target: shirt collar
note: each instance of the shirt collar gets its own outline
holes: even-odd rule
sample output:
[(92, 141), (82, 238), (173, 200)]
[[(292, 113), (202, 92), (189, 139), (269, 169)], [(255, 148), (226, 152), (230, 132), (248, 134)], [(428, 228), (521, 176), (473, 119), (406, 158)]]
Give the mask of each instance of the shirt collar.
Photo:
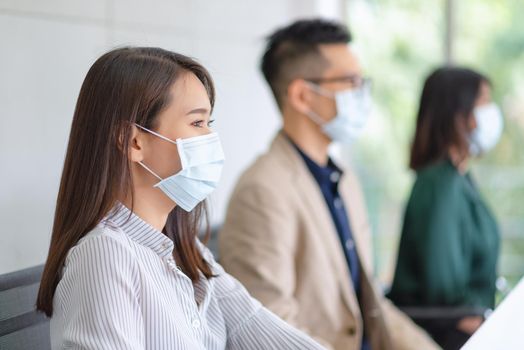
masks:
[(133, 240), (137, 243), (151, 249), (162, 258), (173, 254), (174, 242), (164, 234), (153, 227), (138, 216), (121, 203), (117, 202), (110, 213), (106, 216), (105, 221), (109, 221), (120, 228)]
[(332, 184), (336, 186), (339, 182), (343, 174), (343, 172), (333, 161), (329, 156), (327, 166), (322, 166), (318, 164), (314, 161), (308, 156), (294, 143), (290, 140), (301, 156), (315, 179), (319, 184)]

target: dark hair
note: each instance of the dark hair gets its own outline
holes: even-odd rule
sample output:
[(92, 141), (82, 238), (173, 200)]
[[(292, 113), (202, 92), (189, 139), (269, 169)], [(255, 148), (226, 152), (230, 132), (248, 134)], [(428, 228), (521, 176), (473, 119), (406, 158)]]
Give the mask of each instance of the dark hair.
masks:
[(482, 81), (490, 83), (486, 77), (470, 69), (457, 67), (442, 67), (431, 73), (425, 82), (422, 93), (417, 118), (415, 136), (411, 147), (410, 168), (414, 170), (418, 170), (437, 161), (447, 158), (451, 146), (457, 147), (463, 157), (467, 156), (469, 147), (468, 136), (468, 130), (464, 129), (467, 119), (471, 117), (475, 102), (478, 97)]
[[(37, 309), (49, 316), (53, 314), (53, 298), (68, 251), (109, 213), (119, 197), (134, 196), (129, 191), (133, 186), (130, 169), (131, 163), (127, 156), (134, 123), (155, 130), (157, 116), (176, 96), (170, 96), (170, 88), (174, 82), (188, 72), (193, 74), (203, 83), (213, 107), (215, 93), (212, 80), (206, 69), (191, 58), (158, 48), (127, 47), (113, 50), (103, 55), (92, 65), (82, 85), (75, 109), (57, 201), (50, 246), (37, 299)], [(188, 213), (177, 206), (170, 214), (164, 231), (175, 243), (174, 255), (179, 259), (182, 270), (195, 282), (199, 277), (199, 270), (208, 278), (212, 277), (211, 269), (198, 250), (195, 237), (200, 227), (202, 217), (208, 218), (204, 202)], [(206, 219), (206, 228), (209, 235), (209, 225)]]
[(344, 44), (351, 41), (351, 36), (346, 26), (336, 22), (321, 19), (298, 20), (290, 25), (277, 30), (267, 38), (266, 49), (261, 61), (261, 70), (273, 93), (279, 107), (282, 108), (282, 99), (290, 82), (295, 78), (303, 77), (307, 74), (319, 76), (326, 67), (328, 63), (319, 50), (319, 45), (326, 44)]

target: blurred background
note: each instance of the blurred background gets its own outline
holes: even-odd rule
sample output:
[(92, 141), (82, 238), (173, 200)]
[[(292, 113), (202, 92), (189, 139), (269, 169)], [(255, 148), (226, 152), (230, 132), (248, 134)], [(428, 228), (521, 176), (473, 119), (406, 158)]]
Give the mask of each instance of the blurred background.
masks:
[(502, 249), (499, 264), (499, 289), (508, 291), (524, 274), (524, 28), (518, 19), (524, 12), (524, 2), (520, 0), (394, 0), (348, 0), (346, 19), (354, 35), (367, 72), (373, 78), (375, 115), (364, 140), (351, 150), (352, 162), (358, 169), (365, 187), (369, 210), (374, 230), (376, 271), (381, 281), (387, 285), (393, 276), (400, 229), (405, 205), (414, 179), (414, 173), (408, 172), (408, 153), (415, 125), (416, 112), (424, 78), (438, 65), (449, 63), (468, 66), (486, 74), (493, 83), (495, 100), (501, 105), (505, 118), (505, 131), (497, 148), (482, 159), (473, 161), (473, 173), (481, 190), (500, 223), (502, 234)]
[(432, 69), (445, 63), (454, 63), (478, 69), (490, 77), (494, 85), (495, 100), (502, 106), (506, 119), (505, 135), (495, 151), (472, 166), (482, 191), (494, 210), (502, 227), (503, 241), (499, 271), (509, 289), (524, 275), (524, 29), (518, 17), (524, 13), (524, 2), (520, 0), (229, 0), (156, 0), (152, 1), (94, 0), (89, 2), (76, 0), (0, 0), (0, 203), (0, 274), (43, 263), (46, 257), (56, 197), (73, 111), (82, 80), (96, 58), (111, 48), (128, 45), (158, 46), (195, 57), (209, 69), (217, 83), (216, 130), (221, 134), (227, 158), (222, 184), (211, 200), (213, 225), (219, 225), (223, 218), (229, 196), (239, 175), (267, 146), (280, 123), (276, 107), (258, 69), (265, 36), (276, 28), (299, 18), (320, 16), (348, 23), (367, 75), (373, 79), (374, 115), (362, 140), (350, 149), (338, 150), (344, 161), (356, 168), (363, 182), (374, 232), (376, 274), (386, 286), (393, 272), (404, 205), (414, 178), (406, 163), (422, 81)]

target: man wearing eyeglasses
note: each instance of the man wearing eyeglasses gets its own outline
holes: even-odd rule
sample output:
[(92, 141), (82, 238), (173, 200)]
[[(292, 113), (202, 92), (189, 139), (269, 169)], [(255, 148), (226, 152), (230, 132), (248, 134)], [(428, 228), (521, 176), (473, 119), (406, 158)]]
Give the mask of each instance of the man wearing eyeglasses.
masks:
[(333, 141), (350, 144), (358, 138), (369, 116), (370, 102), (369, 81), (363, 77), (358, 60), (349, 45), (350, 35), (344, 25), (322, 20), (302, 20), (278, 30), (269, 37), (261, 68), (282, 114), (283, 124), (266, 154), (260, 157), (241, 177), (232, 196), (224, 225), (219, 236), (221, 262), (228, 272), (238, 278), (255, 297), (286, 321), (305, 331), (329, 348), (338, 350), (383, 349), (437, 349), (437, 345), (419, 328), (384, 298), (381, 291), (374, 287), (370, 230), (363, 196), (356, 176), (348, 169), (341, 170), (328, 155), (328, 147)]

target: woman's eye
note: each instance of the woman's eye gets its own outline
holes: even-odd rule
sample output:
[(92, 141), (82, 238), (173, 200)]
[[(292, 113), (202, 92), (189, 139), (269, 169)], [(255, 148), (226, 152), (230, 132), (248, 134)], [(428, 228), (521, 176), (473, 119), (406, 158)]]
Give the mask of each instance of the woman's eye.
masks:
[[(204, 120), (196, 120), (198, 121), (194, 121), (191, 125), (200, 128), (204, 126), (205, 122)], [(207, 123), (207, 127), (211, 127), (211, 126), (214, 122), (214, 120), (209, 120)]]

